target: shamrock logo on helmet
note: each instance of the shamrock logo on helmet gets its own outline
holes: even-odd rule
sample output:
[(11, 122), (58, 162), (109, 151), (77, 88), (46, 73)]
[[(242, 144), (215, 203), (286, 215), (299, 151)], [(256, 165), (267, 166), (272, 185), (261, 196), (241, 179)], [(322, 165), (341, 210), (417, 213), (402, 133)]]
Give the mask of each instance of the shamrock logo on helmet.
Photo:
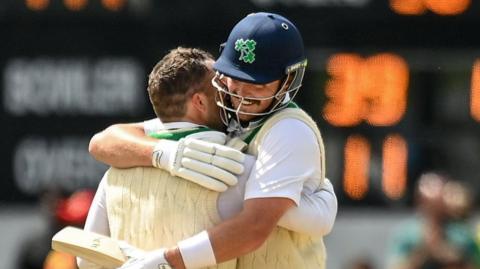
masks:
[(235, 50), (240, 52), (241, 53), (239, 59), (240, 60), (244, 61), (246, 63), (253, 63), (255, 60), (255, 55), (254, 51), (256, 46), (256, 42), (253, 40), (249, 39), (245, 40), (241, 39), (237, 39), (235, 43)]

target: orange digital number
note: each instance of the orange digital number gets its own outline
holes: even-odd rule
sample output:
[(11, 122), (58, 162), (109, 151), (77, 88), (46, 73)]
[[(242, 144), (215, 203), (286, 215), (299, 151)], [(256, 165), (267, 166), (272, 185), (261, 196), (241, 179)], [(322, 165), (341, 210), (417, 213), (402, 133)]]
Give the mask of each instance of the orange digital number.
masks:
[(470, 103), (470, 112), (473, 119), (480, 122), (480, 59), (479, 59), (475, 61), (475, 62), (472, 69), (471, 90)]
[(383, 161), (382, 184), (383, 191), (388, 198), (394, 200), (400, 199), (405, 193), (407, 181), (407, 165), (408, 153), (407, 144), (404, 138), (399, 135), (389, 135), (385, 140), (383, 146)]
[(39, 11), (44, 10), (49, 6), (50, 2), (50, 0), (25, 0), (25, 3), (28, 8), (35, 11)]
[(457, 15), (462, 13), (466, 11), (471, 4), (471, 0), (390, 0), (390, 6), (393, 11), (399, 14), (404, 15), (420, 15), (424, 14), (428, 10), (429, 10), (439, 15), (448, 16)]
[(101, 0), (102, 5), (107, 9), (113, 11), (118, 11), (124, 7), (126, 3), (125, 4), (126, 0)]
[(406, 62), (398, 55), (385, 53), (376, 55), (365, 59), (356, 54), (342, 54), (332, 55), (327, 64), (327, 71), (331, 77), (326, 85), (325, 93), (328, 99), (324, 108), (323, 117), (331, 124), (335, 126), (353, 126), (365, 121), (374, 126), (387, 126), (395, 124), (400, 121), (406, 111), (409, 71)]
[(64, 4), (66, 8), (72, 11), (79, 11), (83, 9), (87, 6), (88, 2), (88, 0), (63, 0)]
[[(368, 192), (369, 188), (369, 171), (371, 155), (371, 145), (365, 137), (358, 135), (353, 135), (347, 138), (344, 150), (344, 171), (343, 188), (346, 195), (352, 199), (356, 200), (360, 200), (364, 198)], [(399, 135), (389, 135), (384, 141), (383, 146), (382, 161), (382, 189), (384, 194), (390, 199), (397, 200), (403, 197), (405, 193), (407, 185), (407, 165), (408, 153), (407, 144), (404, 138)]]
[(345, 159), (344, 162), (344, 180), (343, 185), (344, 191), (347, 195), (349, 197), (355, 200), (360, 200), (365, 197), (368, 191), (370, 158), (370, 144), (367, 139), (359, 135), (353, 135), (348, 138), (345, 145), (344, 152)]

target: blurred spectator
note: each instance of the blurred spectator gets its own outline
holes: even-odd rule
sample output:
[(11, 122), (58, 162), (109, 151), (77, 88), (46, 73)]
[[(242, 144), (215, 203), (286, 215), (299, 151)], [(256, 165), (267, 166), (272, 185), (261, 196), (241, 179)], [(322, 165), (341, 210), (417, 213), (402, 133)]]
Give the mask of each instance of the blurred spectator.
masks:
[(372, 261), (369, 258), (365, 257), (360, 257), (358, 258), (353, 260), (347, 268), (350, 269), (373, 269), (375, 268)]
[(402, 225), (392, 238), (391, 246), (388, 258), (388, 265), (390, 269), (470, 269), (480, 268), (480, 253), (478, 247), (475, 243), (474, 234), (467, 222), (470, 213), (472, 198), (467, 188), (458, 182), (448, 180), (445, 176), (435, 173), (426, 173), (420, 177), (416, 191), (416, 207), (417, 215), (415, 219)]
[(34, 235), (21, 244), (17, 260), (16, 269), (76, 269), (76, 264), (75, 257), (67, 254), (58, 252), (51, 250), (51, 240), (54, 234), (62, 228), (69, 225), (79, 227), (83, 227), (90, 206), (93, 199), (94, 193), (92, 190), (83, 190), (75, 192), (69, 196), (62, 192), (56, 189), (49, 189), (44, 192), (40, 199), (40, 203), (41, 209), (46, 218), (47, 224), (47, 229), (41, 233)]

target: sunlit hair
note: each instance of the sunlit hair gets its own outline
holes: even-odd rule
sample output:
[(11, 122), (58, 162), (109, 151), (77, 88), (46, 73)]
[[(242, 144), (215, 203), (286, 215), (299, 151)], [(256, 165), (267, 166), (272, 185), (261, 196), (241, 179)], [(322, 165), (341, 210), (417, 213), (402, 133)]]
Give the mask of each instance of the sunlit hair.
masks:
[(149, 75), (148, 88), (149, 97), (157, 116), (163, 120), (176, 119), (185, 115), (186, 111), (186, 101), (196, 92), (205, 91), (201, 86), (204, 82), (206, 75), (209, 71), (206, 61), (214, 59), (211, 54), (200, 49), (192, 48), (177, 47), (164, 56), (155, 66)]

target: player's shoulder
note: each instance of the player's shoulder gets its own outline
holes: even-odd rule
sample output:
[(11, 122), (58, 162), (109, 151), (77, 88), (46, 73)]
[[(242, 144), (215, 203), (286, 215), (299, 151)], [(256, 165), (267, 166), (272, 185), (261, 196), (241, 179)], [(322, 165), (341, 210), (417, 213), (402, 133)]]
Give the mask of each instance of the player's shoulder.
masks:
[(311, 133), (312, 131), (310, 126), (304, 121), (297, 118), (284, 118), (276, 122), (271, 126), (270, 131), (273, 130), (282, 131), (285, 133), (294, 133), (292, 134), (298, 133), (296, 134), (303, 133)]
[(256, 141), (262, 144), (263, 149), (265, 146), (280, 147), (290, 147), (294, 144), (297, 149), (303, 145), (310, 148), (312, 144), (317, 143), (317, 128), (316, 124), (303, 110), (296, 108), (286, 108), (270, 116), (264, 123), (257, 135)]
[(307, 127), (313, 128), (317, 128), (315, 121), (311, 117), (311, 116), (302, 109), (297, 107), (292, 108), (288, 107), (277, 112), (272, 115), (266, 120), (267, 126), (272, 126), (280, 124), (287, 125), (293, 125), (292, 122), (298, 124), (300, 122)]
[(295, 143), (296, 146), (299, 143), (311, 143), (317, 140), (314, 132), (308, 124), (301, 120), (294, 118), (284, 118), (273, 124), (269, 130), (268, 130), (265, 139), (272, 139), (276, 141), (284, 141), (287, 143)]

